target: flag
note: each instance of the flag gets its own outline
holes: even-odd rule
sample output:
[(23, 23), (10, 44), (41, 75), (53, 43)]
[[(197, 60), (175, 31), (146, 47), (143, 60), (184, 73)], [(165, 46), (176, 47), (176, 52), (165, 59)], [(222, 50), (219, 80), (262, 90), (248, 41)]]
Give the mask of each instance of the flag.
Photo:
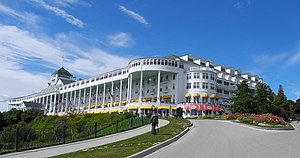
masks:
[(110, 90), (109, 93), (113, 101), (115, 100), (115, 98), (112, 94)]

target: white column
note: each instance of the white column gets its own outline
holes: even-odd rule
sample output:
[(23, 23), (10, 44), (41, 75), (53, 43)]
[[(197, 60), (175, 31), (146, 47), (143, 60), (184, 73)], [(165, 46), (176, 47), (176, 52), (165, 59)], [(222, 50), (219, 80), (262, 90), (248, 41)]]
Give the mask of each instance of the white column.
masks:
[(105, 99), (106, 91), (106, 84), (104, 83), (103, 93), (103, 97), (102, 110), (104, 110)]
[(178, 96), (179, 86), (179, 82), (178, 75), (179, 77), (178, 73), (176, 73), (175, 78), (175, 104), (179, 103), (178, 102)]
[(83, 107), (87, 106), (86, 105), (86, 88), (84, 88), (84, 93), (83, 100), (84, 104)]
[(130, 80), (129, 93), (130, 93), (129, 96), (129, 104), (131, 102), (132, 96), (132, 74), (130, 74)]
[(114, 101), (112, 96), (114, 96), (114, 82), (112, 80), (111, 92), (111, 96), (112, 94), (111, 98), (110, 107), (110, 111), (112, 109), (113, 101)]
[(158, 81), (157, 88), (157, 104), (159, 110), (160, 107), (160, 77), (161, 73), (162, 72), (158, 71), (158, 76), (157, 83)]
[[(140, 85), (139, 92), (140, 90), (139, 95), (139, 100), (138, 109), (138, 113), (141, 114), (141, 110), (140, 107), (142, 103), (142, 91), (143, 77), (143, 72), (141, 69), (140, 80)], [(141, 66), (142, 68), (142, 65)]]
[[(66, 95), (65, 109), (64, 112), (67, 113), (67, 111), (69, 103), (69, 93), (71, 92), (67, 92)], [(70, 93), (70, 95), (71, 95), (71, 94)]]
[(130, 103), (129, 96), (130, 91), (129, 93), (130, 89), (129, 86), (130, 88), (130, 75), (128, 75), (128, 79), (127, 88), (127, 96), (126, 101), (127, 99), (127, 103), (128, 105)]
[(75, 89), (73, 99), (73, 103), (72, 107), (74, 108), (73, 111), (74, 112), (75, 112), (76, 102), (76, 93), (77, 91)]
[(99, 85), (97, 85), (96, 88), (96, 92), (95, 105), (95, 113), (97, 111), (98, 105), (98, 97), (99, 89)]
[(90, 111), (91, 107), (91, 96), (92, 90), (92, 86), (90, 87), (89, 96), (88, 107), (88, 111)]
[(53, 101), (53, 95), (51, 93), (50, 100), (50, 105), (49, 114), (53, 109), (53, 104), (52, 99)]
[(120, 85), (119, 90), (120, 90), (119, 95), (119, 108), (122, 104), (122, 78), (120, 81)]
[(80, 101), (81, 97), (81, 89), (79, 89), (78, 102), (78, 113), (80, 113), (80, 109), (81, 99)]
[(45, 111), (47, 109), (48, 111), (48, 104), (49, 106), (48, 101), (48, 96), (46, 96), (46, 100)]
[(55, 114), (56, 110), (56, 100), (57, 94), (55, 94), (54, 97), (54, 102), (53, 115)]
[(64, 92), (62, 95), (60, 107), (60, 112), (63, 112), (63, 108), (65, 103), (64, 102)]

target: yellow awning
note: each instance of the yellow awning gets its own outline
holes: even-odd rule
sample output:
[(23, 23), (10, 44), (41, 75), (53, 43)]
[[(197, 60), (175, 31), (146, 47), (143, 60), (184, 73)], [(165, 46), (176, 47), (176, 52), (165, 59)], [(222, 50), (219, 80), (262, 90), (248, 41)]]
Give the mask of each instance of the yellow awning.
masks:
[(139, 102), (139, 100), (137, 99), (133, 99), (135, 100), (131, 100), (131, 102)]
[(127, 109), (131, 110), (135, 110), (139, 107), (135, 106), (129, 106), (129, 108)]
[(120, 109), (117, 111), (122, 112), (123, 112), (123, 109)]
[(216, 98), (218, 97), (214, 94), (212, 94), (211, 93), (210, 98)]
[(177, 107), (173, 106), (172, 105), (172, 110), (177, 110)]
[(185, 96), (187, 98), (191, 97), (191, 94), (190, 93), (186, 93)]
[(117, 101), (113, 102), (114, 105), (119, 104), (119, 103), (120, 102)]
[(95, 108), (95, 104), (93, 104), (92, 103), (91, 108)]
[(199, 93), (195, 93), (194, 92), (193, 97), (200, 97), (200, 94)]
[(166, 99), (171, 99), (172, 96), (170, 95), (164, 95), (166, 96), (161, 96), (161, 98)]
[(208, 94), (206, 93), (202, 93), (201, 97), (202, 95), (202, 98), (207, 98), (208, 96)]
[(99, 112), (102, 113), (109, 113), (109, 110), (107, 108), (106, 110)]
[(164, 106), (160, 106), (160, 109), (170, 109), (170, 106), (168, 106), (162, 105)]
[(110, 111), (111, 113), (116, 112), (118, 112), (118, 109), (111, 109)]
[(152, 98), (143, 98), (142, 102), (143, 100), (143, 102), (147, 102), (152, 100)]
[(102, 104), (98, 104), (98, 107), (101, 107)]
[(157, 106), (153, 105), (146, 105), (139, 107), (142, 109), (148, 109), (157, 108)]
[(126, 104), (126, 100), (122, 100), (122, 104)]

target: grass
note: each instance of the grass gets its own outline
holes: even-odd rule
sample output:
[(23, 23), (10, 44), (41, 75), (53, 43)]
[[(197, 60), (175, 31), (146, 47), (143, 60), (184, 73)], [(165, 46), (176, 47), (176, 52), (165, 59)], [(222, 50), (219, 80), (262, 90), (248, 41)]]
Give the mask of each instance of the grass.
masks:
[(106, 157), (115, 158), (126, 157), (141, 151), (159, 143), (169, 139), (177, 135), (183, 131), (190, 122), (189, 121), (184, 119), (180, 119), (176, 120), (175, 118), (165, 119), (171, 122), (167, 125), (159, 129), (159, 133), (156, 135), (151, 135), (150, 131), (144, 134), (125, 140), (101, 146), (91, 148), (71, 153), (56, 156), (56, 158), (68, 158), (66, 157), (79, 158)]
[[(28, 142), (22, 141), (19, 142), (19, 151), (23, 151), (25, 150), (38, 148), (63, 144), (62, 133), (62, 128), (53, 128), (52, 130), (50, 129), (45, 130), (45, 133), (40, 131), (37, 131), (39, 136), (37, 136), (37, 139)], [(70, 131), (75, 130), (75, 126), (72, 126), (72, 130), (71, 128), (67, 128), (66, 131), (67, 134), (66, 139), (66, 143), (68, 143), (80, 141), (97, 137), (105, 136), (106, 135), (117, 133), (116, 124), (109, 124), (101, 123), (103, 124), (98, 124), (97, 128), (97, 132), (95, 136), (95, 129), (94, 125), (83, 127), (85, 131), (84, 133), (80, 133), (72, 132)], [(118, 132), (120, 132), (139, 127), (143, 125), (141, 119), (142, 118), (135, 117), (133, 118), (126, 119), (119, 122), (118, 123)], [(14, 140), (12, 139), (9, 143), (5, 144), (2, 142), (0, 142), (0, 155), (12, 152), (14, 152)], [(61, 134), (58, 134), (58, 136), (62, 136), (56, 141), (54, 141), (51, 137), (53, 133), (56, 129), (60, 129)], [(145, 117), (143, 119), (144, 124), (148, 124), (149, 120), (149, 118)], [(7, 148), (2, 147), (3, 144), (8, 146), (9, 144), (10, 146), (11, 147)], [(80, 126), (76, 127), (79, 128)], [(0, 137), (1, 139), (1, 134)]]

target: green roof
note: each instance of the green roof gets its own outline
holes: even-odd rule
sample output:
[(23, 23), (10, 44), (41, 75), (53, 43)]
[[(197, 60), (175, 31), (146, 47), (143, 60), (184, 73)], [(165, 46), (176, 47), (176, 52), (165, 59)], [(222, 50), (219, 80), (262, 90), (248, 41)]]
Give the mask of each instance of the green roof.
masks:
[(60, 74), (58, 75), (72, 76), (72, 74), (68, 71), (62, 67), (61, 68), (53, 73), (53, 75)]
[(76, 82), (71, 80), (60, 79), (64, 85), (74, 82)]
[(168, 55), (163, 58), (174, 60), (179, 59), (180, 59), (178, 56), (171, 54)]

